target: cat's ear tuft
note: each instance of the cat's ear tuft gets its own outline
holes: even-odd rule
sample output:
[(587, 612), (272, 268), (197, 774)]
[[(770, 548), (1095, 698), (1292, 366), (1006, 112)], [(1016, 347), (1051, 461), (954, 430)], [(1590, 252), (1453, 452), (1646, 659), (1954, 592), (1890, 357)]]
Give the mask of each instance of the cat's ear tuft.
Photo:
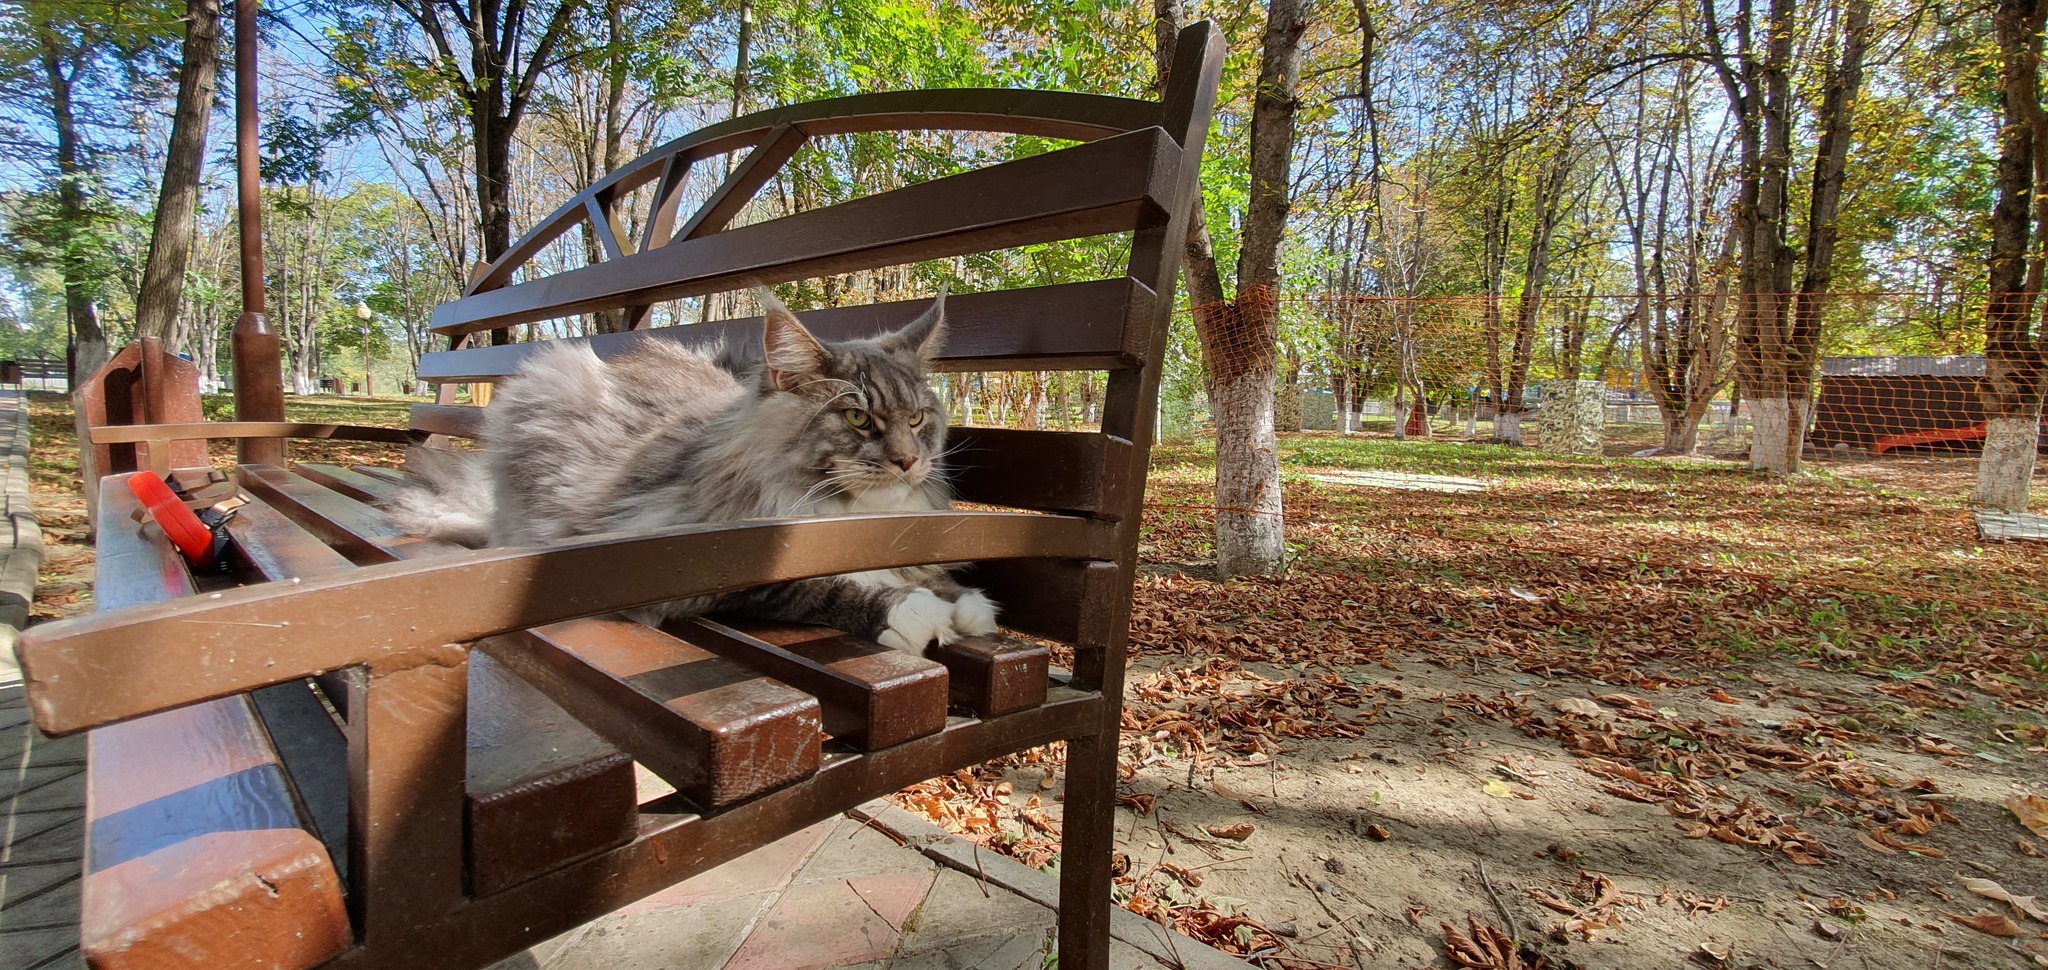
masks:
[(900, 347), (911, 350), (928, 364), (936, 358), (945, 341), (947, 328), (944, 310), (948, 287), (942, 284), (940, 291), (929, 309), (905, 327), (895, 332), (890, 339)]
[(764, 343), (765, 379), (776, 388), (787, 391), (795, 391), (813, 382), (823, 374), (828, 355), (822, 345), (801, 323), (796, 316), (765, 287), (755, 287), (754, 294), (762, 307), (765, 322)]

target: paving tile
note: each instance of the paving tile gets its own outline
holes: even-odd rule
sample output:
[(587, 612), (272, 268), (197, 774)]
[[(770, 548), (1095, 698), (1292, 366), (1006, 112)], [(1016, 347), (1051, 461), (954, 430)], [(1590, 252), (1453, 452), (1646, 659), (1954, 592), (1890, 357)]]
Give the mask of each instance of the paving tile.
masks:
[(86, 790), (83, 772), (59, 779), (46, 779), (48, 783), (15, 793), (0, 794), (0, 812), (11, 816), (67, 810), (83, 814)]
[(621, 912), (634, 913), (670, 910), (692, 906), (702, 901), (755, 894), (776, 889), (786, 884), (798, 869), (819, 846), (833, 828), (834, 820), (827, 820), (788, 836), (769, 845), (677, 884), (628, 906)]
[(857, 820), (842, 818), (806, 864), (799, 878), (835, 876), (847, 877), (932, 871), (934, 864), (913, 848), (901, 845), (874, 827)]
[(758, 897), (744, 896), (705, 901), (685, 912), (634, 915), (621, 912), (594, 922), (544, 960), (523, 963), (503, 962), (498, 967), (538, 967), (542, 970), (714, 970), (725, 965), (749, 923), (754, 920), (764, 900)]
[(82, 958), (77, 955), (78, 933), (74, 927), (15, 932), (0, 931), (0, 965), (15, 970), (32, 967), (41, 970), (57, 967), (68, 969), (82, 965)]
[(846, 880), (849, 887), (870, 909), (889, 923), (892, 928), (901, 931), (907, 918), (917, 909), (934, 883), (937, 873), (935, 867), (923, 872), (901, 873), (854, 877)]
[(991, 884), (984, 885), (974, 877), (947, 868), (941, 872), (910, 925), (909, 936), (899, 952), (908, 955), (946, 947), (971, 934), (995, 936), (1034, 935), (1040, 937), (1055, 921), (1053, 911)]
[(0, 848), (0, 860), (12, 864), (22, 864), (65, 861), (75, 864), (83, 855), (84, 822), (81, 817), (55, 825), (44, 825), (41, 829), (22, 832), (12, 844)]
[(891, 965), (891, 970), (1042, 970), (1048, 942), (1045, 931), (1020, 932), (950, 941), (938, 948), (899, 957)]
[(0, 771), (0, 811), (16, 799), (52, 789), (60, 789), (72, 793), (72, 797), (82, 803), (84, 776), (82, 766), (52, 766)]
[(37, 865), (11, 866), (0, 870), (0, 907), (8, 907), (19, 901), (76, 881), (82, 877), (82, 866), (76, 859)]
[(896, 929), (867, 906), (843, 878), (792, 884), (758, 923), (729, 963), (725, 970), (826, 970), (885, 959), (893, 952), (900, 938)]
[(77, 883), (73, 882), (30, 897), (17, 903), (10, 903), (0, 910), (0, 934), (6, 934), (11, 928), (66, 924), (75, 927), (80, 917), (80, 905)]

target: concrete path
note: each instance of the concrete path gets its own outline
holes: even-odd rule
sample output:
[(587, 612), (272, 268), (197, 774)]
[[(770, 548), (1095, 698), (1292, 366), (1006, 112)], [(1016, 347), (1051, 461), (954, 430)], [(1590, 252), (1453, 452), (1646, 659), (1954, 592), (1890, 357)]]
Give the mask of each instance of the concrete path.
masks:
[[(879, 801), (840, 818), (829, 820), (499, 964), (494, 970), (1042, 970), (1053, 950), (1057, 879), (948, 835), (927, 821)], [(1250, 970), (1247, 965), (1120, 909), (1113, 911), (1111, 966), (1117, 970)]]

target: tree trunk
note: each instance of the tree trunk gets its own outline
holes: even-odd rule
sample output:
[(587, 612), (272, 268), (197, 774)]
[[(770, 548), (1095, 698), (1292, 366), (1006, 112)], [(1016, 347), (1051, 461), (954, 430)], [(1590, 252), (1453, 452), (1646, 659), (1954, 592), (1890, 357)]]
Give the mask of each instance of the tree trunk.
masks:
[(65, 235), (59, 267), (74, 352), (74, 384), (98, 370), (111, 355), (100, 325), (95, 300), (96, 287), (80, 244), (70, 236), (80, 233), (91, 216), (87, 210), (85, 184), (88, 176), (78, 139), (72, 86), (82, 58), (76, 53), (62, 50), (58, 41), (45, 30), (41, 37), (41, 61), (52, 98), (52, 118), (57, 136), (58, 190), (59, 217)]
[[(1196, 329), (1210, 371), (1208, 389), (1217, 432), (1216, 545), (1220, 575), (1278, 575), (1285, 570), (1284, 518), (1273, 420), (1281, 254), (1290, 202), (1290, 176), (1303, 21), (1301, 0), (1270, 0), (1250, 132), (1250, 190), (1237, 269), (1237, 299), (1226, 304), (1199, 200), (1190, 227), (1184, 273)], [(1162, 21), (1179, 22), (1178, 0), (1156, 0), (1155, 9)], [(1172, 58), (1169, 43), (1157, 49), (1162, 77)]]
[[(194, 216), (217, 77), (220, 18), (219, 0), (188, 0), (179, 87), (149, 253), (136, 306), (137, 336), (169, 337), (182, 304), (183, 283), (196, 231)], [(182, 350), (180, 340), (169, 349)]]
[(2042, 33), (2048, 10), (2041, 0), (1999, 0), (1994, 19), (2001, 56), (2000, 94), (2003, 118), (1999, 138), (1998, 188), (1992, 216), (1992, 250), (1989, 262), (1990, 290), (1985, 312), (1987, 375), (1979, 391), (1987, 416), (1987, 435), (1972, 500), (1975, 505), (2015, 512), (2025, 511), (2037, 451), (2044, 394), (2048, 394), (2048, 336), (2036, 331), (2039, 295), (2043, 279), (2044, 246), (2048, 244), (2048, 185), (2048, 115), (2044, 115), (2039, 81)]

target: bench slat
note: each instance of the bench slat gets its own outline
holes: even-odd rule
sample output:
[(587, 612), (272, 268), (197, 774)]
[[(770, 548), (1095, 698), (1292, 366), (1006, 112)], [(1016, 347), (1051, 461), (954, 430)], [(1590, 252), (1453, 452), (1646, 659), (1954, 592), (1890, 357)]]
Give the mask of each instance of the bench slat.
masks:
[[(465, 438), (481, 438), (483, 434), (483, 408), (463, 405), (414, 404), (411, 409), (409, 421), (414, 429), (440, 435)], [(515, 346), (540, 346), (536, 345), (510, 345)]]
[(641, 624), (624, 620), (588, 619), (553, 625), (483, 642), (481, 650), (521, 676), (636, 757), (695, 804), (709, 811), (722, 810), (810, 775), (819, 768), (821, 716), (816, 698)]
[(465, 551), (462, 546), (408, 536), (379, 510), (321, 486), (278, 466), (240, 465), (236, 471), (244, 489), (267, 502), (359, 566), (421, 556)]
[[(623, 844), (632, 837), (637, 817), (632, 761), (530, 686), (486, 657), (471, 653), (468, 675), (466, 808), (472, 890), (482, 895), (497, 892), (589, 853)], [(258, 496), (230, 524), (243, 523), (236, 539), (257, 574), (270, 581), (321, 577), (356, 568), (350, 560), (264, 502), (263, 488), (250, 488)], [(376, 511), (317, 498), (321, 489), (271, 466), (245, 476), (245, 482), (260, 481), (291, 500), (302, 516), (325, 511), (345, 518), (366, 558), (387, 560), (432, 552), (426, 543), (386, 543), (385, 534), (362, 527)], [(348, 692), (330, 690), (329, 697), (346, 714)]]
[[(696, 526), (664, 531), (586, 538), (545, 548), (468, 550), (423, 562), (394, 563), (301, 585), (269, 584), (226, 592), (217, 598), (188, 597), (116, 617), (99, 614), (31, 627), (16, 646), (39, 728), (58, 736), (162, 709), (387, 656), (391, 650), (467, 642), (574, 618), (793, 579), (920, 564), (1029, 558), (1112, 561), (1117, 557), (1116, 532), (1105, 523), (1071, 516), (962, 511), (924, 514), (877, 514)], [(347, 617), (351, 624), (306, 622), (309, 617)], [(134, 651), (135, 642), (150, 642), (151, 651)], [(434, 596), (420, 593), (431, 580)]]
[[(1049, 651), (1045, 647), (998, 635), (969, 637), (950, 644), (929, 646), (923, 656), (948, 668), (951, 701), (983, 718), (1005, 715), (1044, 704), (1048, 685)], [(795, 644), (840, 638), (848, 635), (826, 627), (785, 624), (721, 615), (716, 622), (742, 634), (786, 649)]]
[[(1109, 279), (950, 296), (947, 301), (947, 338), (933, 370), (944, 372), (995, 370), (1111, 370), (1132, 366), (1141, 356), (1126, 345), (1126, 320), (1144, 318), (1154, 294), (1134, 278)], [(699, 348), (726, 347), (737, 360), (758, 360), (763, 326), (760, 316), (542, 342), (471, 347), (423, 354), (419, 366), (419, 379), (442, 384), (496, 380), (512, 375), (528, 356), (548, 346), (581, 343), (605, 360), (633, 350), (643, 340), (668, 340)], [(813, 310), (796, 314), (821, 339), (837, 341), (867, 337), (903, 326), (928, 307), (928, 299)], [(419, 423), (415, 408), (415, 428), (436, 430)]]
[[(333, 956), (354, 941), (337, 876), (322, 842), (304, 828), (276, 753), (245, 697), (237, 695), (96, 729), (88, 735), (86, 875), (81, 890), (81, 947), (95, 968), (310, 966)], [(98, 540), (102, 564), (96, 582), (96, 601), (103, 609), (156, 602), (190, 594), (194, 590), (182, 561), (156, 531), (130, 521), (129, 512), (139, 507), (121, 475), (101, 479)]]
[(1165, 222), (1165, 203), (1176, 191), (1168, 182), (1179, 166), (1181, 149), (1162, 129), (1148, 128), (695, 239), (674, 241), (658, 249), (470, 296), (436, 308), (432, 322), (437, 333), (454, 335), (626, 305), (645, 304), (730, 289), (751, 281), (776, 283), (846, 271), (1141, 228)]
[(888, 747), (936, 732), (945, 726), (950, 676), (945, 666), (865, 640), (805, 625), (761, 623), (746, 634), (711, 618), (689, 618), (670, 622), (665, 629), (683, 641), (745, 665), (817, 697), (822, 704), (824, 728), (836, 741), (865, 752)]
[(303, 463), (298, 466), (301, 476), (359, 501), (368, 502), (389, 502), (403, 486), (386, 478), (366, 473), (361, 468), (349, 469), (329, 464)]

